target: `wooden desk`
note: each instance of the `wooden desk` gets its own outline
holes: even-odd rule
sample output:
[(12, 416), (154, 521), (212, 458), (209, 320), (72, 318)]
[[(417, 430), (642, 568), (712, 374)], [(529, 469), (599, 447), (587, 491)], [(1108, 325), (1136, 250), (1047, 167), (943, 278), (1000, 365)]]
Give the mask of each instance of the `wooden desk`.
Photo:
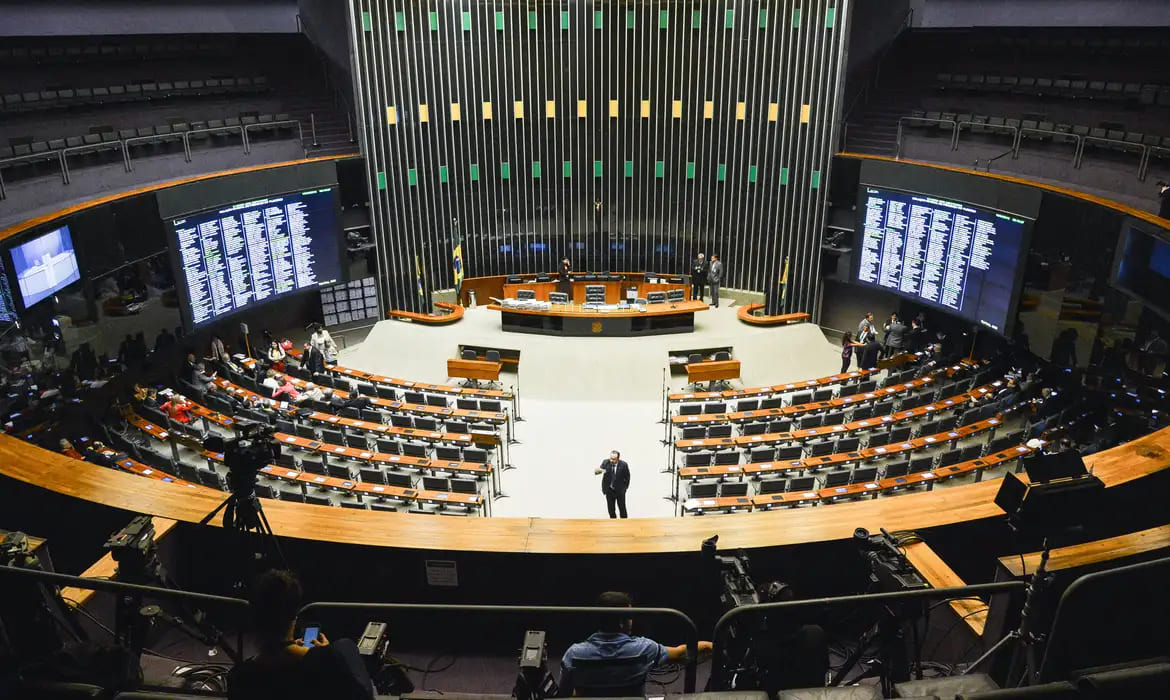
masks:
[[(908, 560), (932, 588), (943, 588), (960, 587), (968, 585), (923, 541), (902, 546), (903, 551)], [(982, 636), (985, 630), (989, 605), (981, 600), (975, 599), (959, 599), (949, 601), (949, 608), (978, 636)]]
[(699, 514), (706, 512), (725, 512), (739, 510), (751, 511), (752, 507), (752, 499), (746, 496), (691, 498), (685, 500), (682, 507), (684, 513), (688, 512)]
[(447, 377), (492, 381), (498, 381), (502, 367), (502, 362), (495, 362), (482, 360), (447, 359)]
[[(1170, 525), (1163, 525), (1158, 527), (1080, 544), (1052, 549), (1047, 567), (1047, 571), (1058, 571), (1093, 565), (1170, 548)], [(1041, 552), (1033, 552), (1023, 555), (1023, 562), (1019, 555), (1008, 555), (1000, 558), (999, 563), (1013, 575), (1018, 577), (1028, 573), (1033, 573), (1039, 568)]]
[(501, 312), (501, 326), (503, 331), (568, 336), (633, 336), (692, 332), (694, 328), (694, 313), (710, 308), (704, 301), (685, 301), (681, 302), (645, 305), (645, 312), (634, 309), (598, 312), (571, 305), (553, 305), (547, 310), (533, 310), (504, 307), (493, 303), (488, 309)]
[(687, 373), (687, 381), (692, 384), (707, 381), (721, 381), (740, 378), (741, 372), (741, 361), (736, 359), (730, 360), (717, 360), (694, 363), (689, 363), (685, 366)]
[(800, 390), (822, 388), (855, 380), (860, 381), (864, 378), (878, 372), (880, 370), (859, 370), (815, 379), (791, 383), (776, 384), (771, 386), (712, 392), (681, 392), (669, 394), (668, 398), (670, 402), (723, 400), (745, 398), (750, 398), (782, 394)]

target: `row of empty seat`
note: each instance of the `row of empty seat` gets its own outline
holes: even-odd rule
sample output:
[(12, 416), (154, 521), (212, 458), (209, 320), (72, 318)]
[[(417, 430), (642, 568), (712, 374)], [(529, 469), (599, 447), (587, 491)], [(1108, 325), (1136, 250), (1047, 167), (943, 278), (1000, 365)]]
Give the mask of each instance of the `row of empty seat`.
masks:
[(42, 89), (38, 91), (11, 92), (0, 96), (0, 114), (16, 114), (49, 110), (109, 105), (187, 97), (224, 96), (262, 93), (270, 90), (267, 76), (241, 76), (184, 80), (144, 81), (113, 85)]
[(936, 129), (950, 134), (954, 128), (976, 134), (1005, 136), (1014, 139), (1018, 133), (1022, 142), (1075, 144), (1081, 137), (1088, 147), (1097, 146), (1119, 152), (1140, 152), (1147, 146), (1153, 154), (1159, 157), (1170, 157), (1170, 136), (1163, 136), (1103, 126), (1078, 125), (1033, 119), (950, 112), (914, 110), (905, 116), (906, 127), (920, 129)]
[(1148, 105), (1170, 106), (1170, 85), (1161, 85), (1149, 83), (1065, 78), (973, 74), (940, 72), (935, 76), (934, 87), (941, 91), (955, 90), (973, 93), (1006, 94), (1048, 98), (1057, 97), (1061, 98), (1126, 102), (1132, 105)]

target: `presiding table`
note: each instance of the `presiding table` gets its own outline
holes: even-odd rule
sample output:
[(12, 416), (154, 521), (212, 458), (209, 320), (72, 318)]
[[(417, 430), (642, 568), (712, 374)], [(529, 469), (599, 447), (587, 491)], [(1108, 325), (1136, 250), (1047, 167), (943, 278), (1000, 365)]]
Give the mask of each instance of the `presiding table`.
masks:
[(701, 301), (684, 301), (680, 302), (643, 305), (645, 310), (639, 310), (635, 307), (602, 311), (590, 309), (571, 304), (567, 305), (553, 304), (547, 309), (532, 309), (514, 308), (493, 304), (487, 308), (501, 313), (501, 325), (503, 331), (568, 336), (631, 336), (694, 332), (694, 312), (709, 309), (708, 305)]

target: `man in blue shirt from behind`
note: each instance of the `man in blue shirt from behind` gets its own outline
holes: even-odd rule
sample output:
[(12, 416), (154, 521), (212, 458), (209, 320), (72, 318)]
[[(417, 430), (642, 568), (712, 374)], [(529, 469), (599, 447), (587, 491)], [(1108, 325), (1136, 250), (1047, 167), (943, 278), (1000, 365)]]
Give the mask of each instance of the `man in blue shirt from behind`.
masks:
[[(670, 662), (683, 662), (687, 657), (686, 644), (669, 647), (647, 638), (631, 636), (632, 620), (614, 616), (600, 616), (599, 630), (584, 641), (571, 645), (562, 658), (561, 695), (586, 695), (594, 697), (615, 697), (644, 695), (643, 688), (646, 676), (652, 669), (659, 668)], [(604, 592), (597, 598), (598, 607), (632, 607), (632, 599), (625, 592)], [(710, 653), (712, 646), (710, 641), (701, 641), (697, 644), (701, 656)]]

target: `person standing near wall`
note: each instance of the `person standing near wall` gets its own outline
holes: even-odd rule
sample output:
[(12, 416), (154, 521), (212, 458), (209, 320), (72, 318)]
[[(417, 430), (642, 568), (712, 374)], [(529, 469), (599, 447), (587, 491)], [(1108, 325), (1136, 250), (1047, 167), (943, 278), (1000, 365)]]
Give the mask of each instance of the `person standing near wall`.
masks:
[(690, 269), (692, 290), (692, 300), (702, 301), (704, 294), (704, 288), (707, 282), (708, 266), (704, 253), (699, 252), (693, 262)]
[(712, 254), (707, 276), (707, 281), (710, 287), (712, 303), (713, 308), (719, 308), (719, 291), (724, 269), (723, 264), (718, 254)]

